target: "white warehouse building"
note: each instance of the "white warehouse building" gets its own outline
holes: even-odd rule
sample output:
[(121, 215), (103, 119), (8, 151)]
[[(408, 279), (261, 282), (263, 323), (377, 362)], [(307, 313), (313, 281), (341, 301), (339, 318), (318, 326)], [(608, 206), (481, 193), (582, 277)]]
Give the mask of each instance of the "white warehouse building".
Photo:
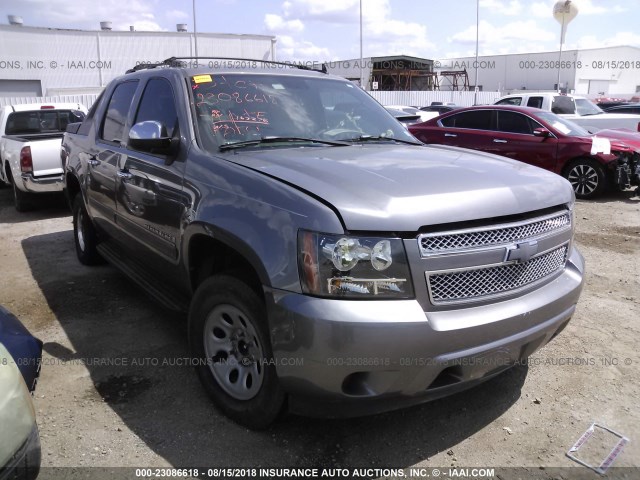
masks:
[(226, 57), (274, 60), (276, 40), (274, 36), (201, 33), (187, 32), (185, 24), (177, 24), (177, 32), (148, 32), (111, 30), (110, 22), (101, 22), (102, 30), (90, 31), (58, 29), (23, 26), (20, 18), (9, 16), (13, 24), (0, 26), (0, 97), (31, 97), (65, 95), (97, 94), (113, 79), (138, 64), (156, 62), (172, 57), (193, 57), (197, 54), (201, 57)]
[[(602, 48), (563, 51), (560, 63), (560, 87), (569, 93), (593, 96), (632, 96), (640, 92), (640, 48), (628, 46), (618, 46)], [(475, 57), (466, 57), (442, 59), (435, 62), (435, 72), (466, 70), (471, 88), (474, 89), (476, 66), (478, 67), (478, 85), (480, 90), (508, 92), (518, 90), (557, 90), (559, 51), (551, 52), (482, 56), (478, 57), (477, 65)], [(446, 90), (448, 86), (441, 83), (440, 88)]]

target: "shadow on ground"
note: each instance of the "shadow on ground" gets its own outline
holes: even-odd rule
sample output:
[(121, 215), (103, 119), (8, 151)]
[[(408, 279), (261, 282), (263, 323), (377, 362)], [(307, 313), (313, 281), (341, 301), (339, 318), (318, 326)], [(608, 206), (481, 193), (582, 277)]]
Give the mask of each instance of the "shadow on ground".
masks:
[(33, 221), (51, 218), (58, 218), (72, 215), (62, 192), (53, 194), (43, 194), (35, 197), (34, 208), (27, 212), (19, 212), (15, 209), (13, 191), (11, 187), (5, 186), (0, 189), (0, 223), (17, 223)]
[(213, 407), (198, 381), (192, 367), (175, 364), (188, 356), (185, 319), (159, 307), (125, 277), (110, 266), (88, 268), (79, 265), (72, 249), (64, 248), (73, 243), (72, 231), (30, 237), (22, 245), (33, 274), (50, 307), (73, 345), (72, 350), (43, 338), (47, 353), (60, 359), (89, 358), (126, 358), (126, 366), (87, 365), (94, 387), (85, 395), (99, 402), (104, 401), (147, 446), (176, 467), (216, 466), (241, 467), (332, 467), (404, 468), (428, 459), (439, 452), (446, 451), (500, 417), (518, 398), (527, 373), (526, 366), (517, 367), (467, 392), (419, 406), (376, 416), (344, 420), (318, 420), (289, 415), (269, 430), (262, 432), (249, 431), (229, 421)]

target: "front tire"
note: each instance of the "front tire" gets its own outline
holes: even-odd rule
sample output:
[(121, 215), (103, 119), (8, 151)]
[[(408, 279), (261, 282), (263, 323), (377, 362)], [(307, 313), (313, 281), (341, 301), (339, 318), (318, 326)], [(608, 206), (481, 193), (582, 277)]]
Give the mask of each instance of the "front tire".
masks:
[(596, 197), (603, 193), (606, 187), (606, 177), (602, 166), (596, 161), (589, 159), (579, 159), (572, 162), (565, 170), (565, 177), (571, 184), (574, 190), (576, 197), (580, 199), (591, 199)]
[(285, 395), (279, 384), (268, 334), (265, 305), (256, 293), (240, 280), (226, 275), (216, 275), (205, 280), (198, 288), (193, 298), (189, 314), (189, 341), (193, 358), (198, 359), (196, 370), (201, 382), (217, 407), (234, 421), (250, 429), (264, 429), (276, 420), (284, 409)]
[(104, 260), (97, 251), (98, 239), (97, 233), (88, 215), (82, 199), (81, 194), (77, 194), (74, 199), (72, 207), (73, 215), (74, 238), (77, 256), (80, 262), (85, 265), (94, 265), (103, 264)]

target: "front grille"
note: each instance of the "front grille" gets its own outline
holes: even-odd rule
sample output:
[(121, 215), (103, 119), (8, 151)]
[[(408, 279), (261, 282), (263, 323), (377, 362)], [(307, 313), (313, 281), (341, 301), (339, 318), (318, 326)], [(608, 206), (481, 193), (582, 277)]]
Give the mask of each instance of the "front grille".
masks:
[(446, 272), (426, 273), (430, 298), (433, 304), (444, 304), (448, 303), (484, 299), (502, 295), (513, 292), (535, 283), (563, 269), (567, 258), (568, 245), (564, 244), (560, 247), (532, 258), (525, 262)]
[(534, 237), (539, 237), (569, 227), (571, 223), (571, 215), (567, 210), (547, 216), (535, 218), (528, 221), (475, 229), (446, 232), (423, 234), (418, 237), (421, 256), (446, 253), (459, 250), (464, 250), (492, 246), (514, 242)]

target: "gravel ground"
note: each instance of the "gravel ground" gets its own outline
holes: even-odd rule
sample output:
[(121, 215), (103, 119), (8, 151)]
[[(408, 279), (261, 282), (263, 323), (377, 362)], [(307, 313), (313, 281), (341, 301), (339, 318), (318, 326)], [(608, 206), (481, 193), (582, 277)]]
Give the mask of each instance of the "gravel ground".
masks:
[[(47, 467), (74, 467), (63, 470), (65, 478), (96, 478), (86, 467), (167, 467), (302, 468), (519, 467), (528, 467), (521, 478), (598, 478), (596, 474), (572, 462), (564, 454), (594, 420), (630, 438), (614, 466), (637, 468), (617, 471), (621, 477), (640, 479), (640, 412), (636, 403), (640, 395), (640, 307), (640, 199), (629, 192), (611, 194), (598, 201), (577, 203), (577, 242), (587, 262), (587, 283), (574, 318), (561, 335), (533, 356), (529, 365), (518, 366), (470, 391), (417, 407), (365, 418), (329, 421), (288, 416), (268, 431), (254, 433), (234, 424), (214, 409), (190, 367), (175, 363), (188, 355), (184, 318), (160, 308), (124, 276), (110, 266), (84, 267), (75, 258), (71, 219), (61, 198), (51, 197), (37, 211), (21, 214), (13, 210), (11, 190), (0, 189), (0, 303), (13, 312), (44, 344), (42, 375), (34, 398), (43, 448), (43, 478), (53, 478), (58, 470)], [(605, 434), (594, 436), (585, 455), (603, 457), (616, 440)], [(500, 478), (515, 478), (515, 470), (505, 469)]]

